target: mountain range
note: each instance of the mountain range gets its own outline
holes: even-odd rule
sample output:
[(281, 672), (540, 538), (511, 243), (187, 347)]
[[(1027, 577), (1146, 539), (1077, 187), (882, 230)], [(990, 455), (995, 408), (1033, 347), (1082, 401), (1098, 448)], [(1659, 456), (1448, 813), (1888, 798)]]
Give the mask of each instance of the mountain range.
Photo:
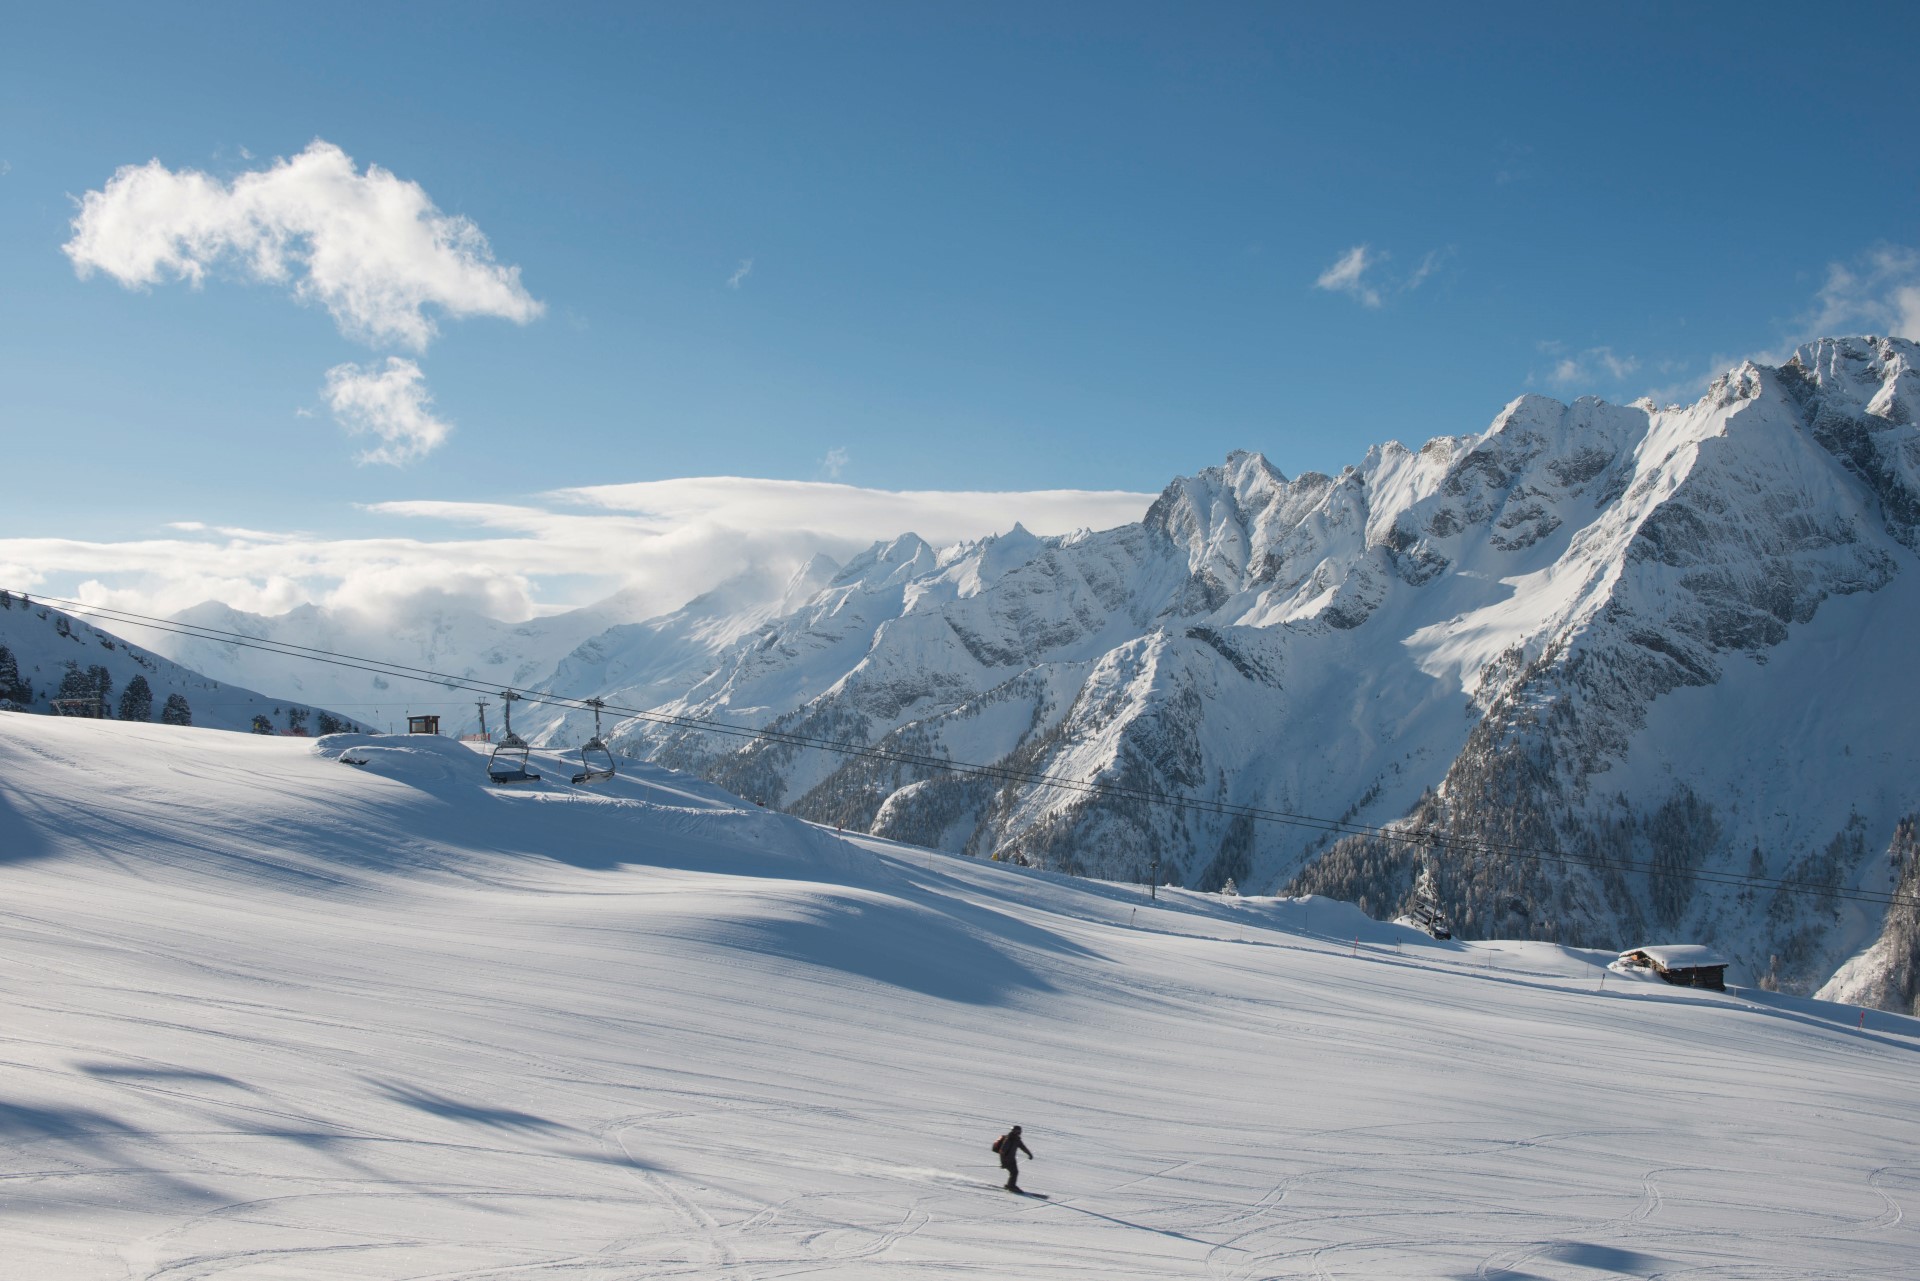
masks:
[[(1911, 1009), (1916, 909), (1871, 901), (1913, 880), (1912, 817), (1920, 808), (1920, 746), (1906, 701), (1920, 601), (1920, 349), (1905, 339), (1821, 339), (1777, 365), (1743, 362), (1689, 406), (1519, 397), (1482, 432), (1377, 447), (1340, 473), (1287, 475), (1254, 452), (1171, 482), (1139, 523), (1055, 538), (1011, 532), (940, 549), (907, 532), (840, 565), (819, 557), (782, 585), (750, 568), (670, 615), (641, 619), (626, 598), (521, 625), (448, 612), (385, 634), (312, 608), (272, 620), (205, 605), (188, 616), (238, 633), (331, 647), (633, 709), (872, 747), (881, 757), (838, 754), (631, 717), (611, 735), (620, 750), (704, 775), (767, 805), (849, 829), (1076, 874), (1342, 897), (1383, 918), (1403, 909), (1425, 862), (1459, 933), (1605, 947), (1676, 938), (1716, 944), (1752, 982)], [(194, 667), (351, 706), (392, 697), (361, 674), (300, 673), (254, 651), (160, 638), (153, 643)], [(515, 725), (551, 746), (581, 741), (592, 728), (579, 712), (534, 707)], [(993, 767), (999, 775), (910, 767), (900, 755)], [(1244, 810), (1339, 820), (1348, 830), (1255, 819)], [(1150, 804), (1140, 793), (1176, 793), (1197, 805)], [(1389, 839), (1363, 829), (1390, 826), (1431, 839)]]

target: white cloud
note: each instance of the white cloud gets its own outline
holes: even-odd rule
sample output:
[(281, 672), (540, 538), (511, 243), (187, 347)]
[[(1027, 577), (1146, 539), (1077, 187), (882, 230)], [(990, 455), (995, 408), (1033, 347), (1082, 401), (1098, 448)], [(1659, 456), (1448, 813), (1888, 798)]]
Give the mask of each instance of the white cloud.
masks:
[(1365, 282), (1366, 273), (1381, 262), (1386, 255), (1372, 255), (1369, 245), (1361, 244), (1350, 249), (1316, 278), (1315, 287), (1323, 290), (1346, 293), (1367, 307), (1378, 308), (1383, 304), (1380, 291)]
[(1833, 337), (1865, 332), (1920, 340), (1920, 251), (1903, 246), (1881, 245), (1851, 264), (1829, 263), (1826, 282), (1817, 296), (1810, 337)]
[(664, 530), (707, 521), (735, 528), (808, 531), (862, 544), (910, 531), (936, 544), (946, 544), (1006, 530), (1018, 522), (1036, 534), (1067, 533), (1079, 528), (1106, 528), (1140, 519), (1154, 496), (1124, 491), (893, 491), (861, 488), (840, 483), (715, 477), (603, 485), (557, 491), (552, 497), (592, 508), (629, 513)]
[(1419, 288), (1437, 269), (1444, 255), (1436, 249), (1427, 253), (1413, 273), (1401, 286), (1402, 290), (1409, 292)]
[(457, 535), (331, 537), (230, 527), (214, 521), (177, 520), (164, 538), (111, 542), (58, 538), (0, 539), (0, 570), (7, 585), (41, 587), (140, 612), (168, 614), (209, 599), (254, 612), (279, 613), (304, 603), (324, 604), (384, 617), (410, 614), (450, 600), (474, 605), (498, 618), (517, 619), (625, 589), (635, 592), (647, 612), (665, 612), (751, 566), (779, 580), (816, 552), (843, 560), (873, 541), (913, 531), (939, 546), (1004, 531), (1018, 521), (1038, 534), (1107, 527), (1140, 519), (1154, 495), (1119, 491), (884, 491), (833, 483), (706, 477), (560, 491), (529, 503), (393, 502), (365, 508), (368, 522), (434, 522), (461, 530)]
[(1625, 378), (1638, 370), (1640, 361), (1632, 355), (1618, 356), (1608, 347), (1592, 349), (1591, 355), (1616, 380)]
[(1560, 389), (1571, 389), (1595, 383), (1606, 377), (1617, 383), (1629, 377), (1640, 368), (1638, 357), (1616, 354), (1610, 346), (1592, 347), (1566, 355), (1564, 344), (1556, 342), (1542, 342), (1536, 346), (1545, 354), (1559, 357), (1545, 376), (1547, 382)]
[(836, 446), (828, 450), (821, 462), (821, 470), (828, 479), (839, 479), (850, 459), (848, 451), (843, 447)]
[(396, 343), (421, 351), (438, 332), (428, 307), (456, 317), (487, 315), (527, 323), (544, 310), (520, 283), (518, 268), (498, 265), (480, 228), (466, 217), (441, 213), (421, 186), (370, 164), (363, 175), (339, 147), (317, 140), (300, 153), (225, 183), (198, 170), (169, 170), (157, 160), (120, 168), (102, 190), (85, 193), (64, 249), (82, 278), (101, 270), (132, 289), (180, 279), (199, 287), (215, 269), (227, 268), (243, 279), (289, 286), (295, 297), (325, 306), (345, 335), (374, 344)]
[(1384, 266), (1392, 257), (1386, 251), (1374, 252), (1369, 245), (1362, 244), (1352, 247), (1317, 277), (1314, 287), (1331, 292), (1345, 293), (1365, 307), (1378, 309), (1383, 306), (1390, 294), (1409, 293), (1420, 288), (1446, 261), (1452, 252), (1451, 247), (1426, 252), (1413, 271), (1402, 277), (1387, 271)]
[(446, 439), (452, 426), (430, 413), (431, 401), (419, 365), (405, 358), (389, 357), (383, 367), (341, 364), (327, 371), (324, 393), (334, 417), (351, 433), (376, 436), (382, 443), (360, 454), (359, 462), (401, 465), (424, 457)]
[(751, 257), (740, 260), (736, 270), (731, 274), (726, 283), (728, 288), (737, 290), (753, 270), (754, 261)]

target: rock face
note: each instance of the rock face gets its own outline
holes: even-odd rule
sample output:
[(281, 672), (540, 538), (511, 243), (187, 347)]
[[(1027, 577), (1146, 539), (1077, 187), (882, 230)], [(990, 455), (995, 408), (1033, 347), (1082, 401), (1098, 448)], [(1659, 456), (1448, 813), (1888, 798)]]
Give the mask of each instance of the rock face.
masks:
[(1886, 854), (1894, 901), (1888, 911), (1879, 937), (1873, 945), (1847, 962), (1817, 995), (1825, 999), (1920, 1015), (1920, 815), (1909, 814), (1897, 824)]

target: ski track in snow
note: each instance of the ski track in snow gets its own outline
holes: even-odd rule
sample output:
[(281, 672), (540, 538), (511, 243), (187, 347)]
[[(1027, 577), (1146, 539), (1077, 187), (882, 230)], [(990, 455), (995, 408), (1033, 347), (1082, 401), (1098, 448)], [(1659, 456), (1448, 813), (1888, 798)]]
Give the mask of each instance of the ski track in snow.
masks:
[[(1894, 1277), (1915, 1254), (1920, 1022), (1749, 991), (1697, 993), (1602, 976), (1601, 957), (1546, 945), (1436, 943), (1322, 900), (1240, 900), (1094, 884), (821, 833), (653, 769), (575, 801), (566, 787), (490, 792), (458, 744), (384, 739), (378, 764), (346, 770), (312, 744), (199, 731), (0, 715), (0, 1260), (0, 1276), (170, 1281), (353, 1277), (444, 1281), (848, 1277), (1358, 1278)], [(987, 1142), (1016, 1119), (1037, 1151), (1022, 1182), (1051, 1200), (1008, 1197)]]

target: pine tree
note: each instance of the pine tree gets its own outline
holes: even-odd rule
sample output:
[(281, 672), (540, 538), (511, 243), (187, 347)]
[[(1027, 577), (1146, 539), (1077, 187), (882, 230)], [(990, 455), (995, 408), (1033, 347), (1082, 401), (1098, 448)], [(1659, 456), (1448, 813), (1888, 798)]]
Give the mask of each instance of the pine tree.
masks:
[(32, 693), (30, 685), (20, 677), (16, 658), (6, 646), (0, 646), (0, 699), (10, 700), (18, 706), (25, 707), (32, 702)]
[(263, 735), (270, 735), (274, 733), (274, 727), (270, 719), (265, 714), (255, 714), (252, 719), (251, 729), (253, 733)]
[(65, 665), (56, 696), (60, 699), (85, 699), (93, 696), (94, 688), (88, 675), (80, 670), (76, 662), (68, 660)]
[(331, 734), (351, 731), (353, 727), (351, 723), (335, 716), (327, 711), (321, 710), (316, 713), (316, 722), (318, 734), (323, 736)]
[(309, 712), (308, 707), (292, 706), (287, 711), (286, 717), (289, 730), (295, 734), (305, 733)]
[(100, 700), (103, 717), (106, 713), (107, 701), (112, 694), (113, 679), (108, 669), (104, 665), (94, 664), (87, 669), (86, 677), (91, 695)]
[(1232, 898), (1240, 895), (1233, 877), (1228, 877), (1220, 892), (1223, 896)]
[(170, 693), (165, 701), (160, 718), (162, 724), (179, 726), (192, 726), (192, 717), (188, 700), (179, 693)]
[(136, 674), (124, 689), (119, 702), (118, 715), (121, 720), (146, 722), (151, 719), (152, 705), (152, 690), (144, 676)]

